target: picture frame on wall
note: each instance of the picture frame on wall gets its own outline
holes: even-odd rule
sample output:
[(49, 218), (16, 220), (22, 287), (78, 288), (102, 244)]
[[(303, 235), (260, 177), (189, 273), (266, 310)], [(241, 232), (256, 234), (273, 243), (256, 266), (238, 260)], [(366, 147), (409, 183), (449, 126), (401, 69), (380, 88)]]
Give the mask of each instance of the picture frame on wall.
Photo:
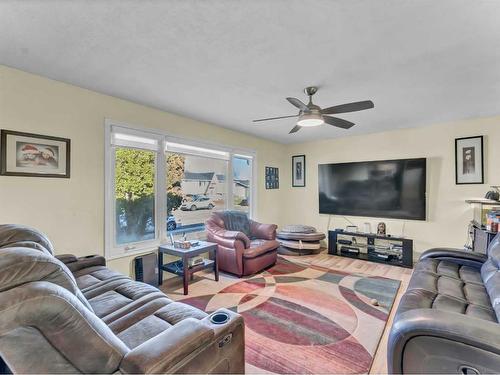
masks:
[(484, 184), (484, 161), (483, 140), (483, 136), (475, 136), (471, 137), (455, 138), (455, 160), (456, 182), (457, 185), (464, 184)]
[(71, 140), (69, 139), (44, 135), (14, 131), (2, 129), (0, 132), (0, 175), (9, 176), (41, 177), (70, 178), (70, 156)]
[(279, 169), (275, 167), (267, 167), (266, 165), (265, 170), (265, 181), (266, 189), (279, 189)]
[(296, 155), (292, 157), (292, 187), (306, 187), (306, 174), (305, 155)]

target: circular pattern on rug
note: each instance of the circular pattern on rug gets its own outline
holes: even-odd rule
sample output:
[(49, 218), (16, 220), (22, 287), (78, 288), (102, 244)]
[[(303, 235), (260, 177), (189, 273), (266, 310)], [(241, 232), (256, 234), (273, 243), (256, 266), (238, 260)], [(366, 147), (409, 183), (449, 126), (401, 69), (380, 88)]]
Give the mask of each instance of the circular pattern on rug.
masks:
[[(279, 256), (277, 265), (255, 276), (241, 279), (226, 279), (223, 285), (208, 279), (203, 281), (207, 286), (202, 293), (181, 300), (211, 313), (223, 307), (239, 313), (244, 317), (246, 332), (245, 355), (249, 371), (273, 373), (367, 373), (399, 285), (399, 281), (383, 278), (357, 274), (316, 264), (300, 263)], [(373, 298), (381, 302), (381, 306), (374, 306), (369, 303)], [(194, 284), (189, 291), (197, 292)]]

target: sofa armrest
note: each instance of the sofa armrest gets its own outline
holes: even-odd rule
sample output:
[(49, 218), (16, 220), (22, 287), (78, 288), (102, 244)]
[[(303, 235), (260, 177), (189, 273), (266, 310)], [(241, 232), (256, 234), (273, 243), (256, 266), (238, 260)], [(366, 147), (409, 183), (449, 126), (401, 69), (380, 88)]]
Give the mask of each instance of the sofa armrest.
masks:
[[(237, 231), (231, 231), (221, 228), (217, 230), (211, 230), (210, 233), (215, 239), (222, 241), (241, 241), (243, 244), (245, 249), (250, 247), (250, 240), (243, 232)], [(222, 245), (226, 247), (230, 247), (232, 246), (228, 246), (221, 244)]]
[(148, 340), (135, 348), (125, 355), (120, 365), (120, 370), (124, 373), (132, 374), (157, 373), (163, 373), (172, 372), (171, 368), (184, 358), (206, 344), (212, 341), (215, 332), (208, 326), (194, 318), (186, 318), (158, 335)]
[(487, 255), (458, 249), (446, 248), (434, 248), (426, 251), (420, 256), (420, 260), (432, 258), (434, 259), (447, 260), (464, 265), (476, 267), (481, 266), (487, 259)]
[[(403, 361), (408, 342), (415, 338), (426, 336), (435, 338), (444, 339), (450, 343), (458, 343), (477, 348), (481, 350), (489, 352), (496, 355), (500, 361), (500, 326), (498, 323), (472, 317), (465, 315), (429, 309), (414, 309), (398, 315), (391, 329), (388, 342), (388, 359), (389, 373), (403, 373)], [(431, 356), (436, 348), (430, 347), (421, 350), (428, 350)], [(457, 361), (463, 360), (465, 363), (467, 358), (459, 358), (460, 353), (457, 353)], [(422, 355), (421, 351), (418, 355)]]
[(58, 254), (60, 255), (55, 255), (55, 258), (59, 260), (65, 264), (76, 262), (78, 259), (75, 255), (71, 254)]
[(276, 239), (276, 235), (277, 225), (273, 224), (265, 224), (250, 220), (250, 230), (252, 237), (258, 238), (259, 239), (270, 240), (274, 240)]
[(104, 257), (99, 255), (88, 255), (90, 256), (78, 257), (76, 261), (72, 262), (66, 264), (69, 269), (73, 272), (75, 272), (81, 270), (81, 269), (96, 266), (105, 266), (106, 262)]

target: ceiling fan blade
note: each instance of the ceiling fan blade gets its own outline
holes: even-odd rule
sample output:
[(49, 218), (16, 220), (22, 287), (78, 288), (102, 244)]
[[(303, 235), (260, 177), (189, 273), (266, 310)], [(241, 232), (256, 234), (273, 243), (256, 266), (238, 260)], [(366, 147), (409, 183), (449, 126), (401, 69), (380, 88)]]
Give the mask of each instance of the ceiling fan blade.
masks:
[(268, 118), (258, 119), (252, 121), (254, 122), (259, 122), (263, 121), (274, 120), (286, 118), (298, 117), (300, 115), (290, 115), (288, 116), (284, 116)]
[(348, 129), (355, 125), (355, 124), (346, 120), (339, 118), (328, 116), (323, 116), (324, 122), (327, 124), (335, 126), (344, 129)]
[(301, 129), (301, 126), (300, 125), (296, 125), (295, 127), (290, 130), (289, 134), (291, 134), (295, 133)]
[(374, 108), (374, 104), (372, 101), (368, 100), (369, 101), (363, 101), (350, 103), (334, 106), (328, 108), (322, 109), (322, 114), (334, 114), (352, 112)]
[(296, 107), (300, 109), (301, 111), (308, 112), (309, 110), (309, 109), (306, 104), (303, 103), (303, 102), (296, 98), (291, 97), (287, 97), (286, 100)]

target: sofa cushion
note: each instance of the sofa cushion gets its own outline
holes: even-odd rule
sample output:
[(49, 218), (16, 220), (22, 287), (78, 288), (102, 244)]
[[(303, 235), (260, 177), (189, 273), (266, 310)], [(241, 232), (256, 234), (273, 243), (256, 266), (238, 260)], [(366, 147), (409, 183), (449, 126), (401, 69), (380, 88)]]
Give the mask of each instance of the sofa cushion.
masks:
[(109, 324), (109, 326), (118, 337), (131, 349), (132, 349), (176, 324), (188, 318), (195, 318), (200, 320), (206, 317), (206, 313), (189, 305), (173, 301), (164, 296), (163, 297), (152, 300), (142, 306), (134, 311), (129, 313)]
[(111, 270), (104, 266), (91, 266), (93, 267), (84, 268), (73, 273), (75, 277), (78, 287), (84, 292), (96, 287), (100, 286), (111, 280), (118, 279), (128, 278), (123, 275)]
[(428, 308), (468, 315), (481, 319), (496, 321), (495, 312), (492, 308), (488, 293), (482, 282), (479, 269), (460, 265), (448, 260), (427, 258), (421, 260), (416, 266), (406, 292), (401, 301), (398, 313), (417, 308)]
[(268, 252), (276, 250), (280, 245), (279, 241), (273, 240), (264, 240), (256, 239), (250, 241), (250, 248), (244, 250), (243, 255), (244, 258), (254, 258)]
[(156, 288), (145, 283), (133, 281), (127, 278), (123, 279), (115, 279), (103, 284), (85, 291), (84, 294), (94, 311), (96, 315), (107, 322), (110, 315), (119, 313), (121, 309), (127, 310), (129, 312), (138, 308), (150, 300), (150, 294), (156, 298), (161, 295), (160, 291)]

